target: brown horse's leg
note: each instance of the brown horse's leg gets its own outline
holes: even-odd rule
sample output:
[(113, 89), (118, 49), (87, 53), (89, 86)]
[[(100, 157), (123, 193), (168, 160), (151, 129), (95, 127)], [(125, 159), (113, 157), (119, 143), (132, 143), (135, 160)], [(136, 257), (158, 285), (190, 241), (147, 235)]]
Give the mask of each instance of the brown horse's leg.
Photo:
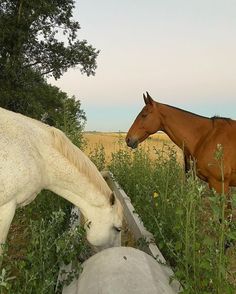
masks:
[(185, 173), (188, 173), (190, 171), (191, 167), (190, 163), (190, 159), (189, 155), (184, 154), (184, 167)]
[[(225, 179), (224, 183), (213, 178), (209, 178), (208, 181), (209, 186), (210, 188), (215, 190), (217, 193), (222, 194), (220, 193), (224, 192), (225, 195), (227, 195), (229, 191), (229, 182)], [(223, 189), (224, 187), (224, 191), (221, 190), (223, 190)]]

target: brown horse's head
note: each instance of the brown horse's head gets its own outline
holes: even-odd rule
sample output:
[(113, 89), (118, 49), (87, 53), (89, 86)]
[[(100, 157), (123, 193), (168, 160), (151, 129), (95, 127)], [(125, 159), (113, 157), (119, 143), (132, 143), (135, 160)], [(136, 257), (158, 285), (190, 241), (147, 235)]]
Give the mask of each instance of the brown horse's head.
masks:
[(127, 135), (126, 138), (126, 142), (128, 146), (132, 148), (137, 148), (138, 144), (145, 140), (150, 135), (157, 132), (160, 128), (161, 124), (160, 116), (158, 110), (158, 103), (154, 101), (151, 97), (147, 92), (146, 96), (143, 94), (145, 105), (141, 112), (139, 113), (134, 122), (129, 130)]

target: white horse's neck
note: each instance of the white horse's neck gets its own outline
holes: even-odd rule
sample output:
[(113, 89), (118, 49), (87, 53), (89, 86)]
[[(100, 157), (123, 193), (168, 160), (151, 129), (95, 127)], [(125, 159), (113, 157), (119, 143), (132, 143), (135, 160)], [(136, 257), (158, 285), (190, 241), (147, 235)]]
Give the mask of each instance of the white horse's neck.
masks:
[(99, 172), (92, 162), (74, 145), (70, 141), (61, 131), (35, 120), (26, 117), (0, 108), (0, 159), (1, 163), (0, 184), (3, 188), (0, 192), (0, 243), (4, 243), (13, 217), (17, 206), (21, 206), (26, 205), (32, 201), (42, 189), (48, 189), (56, 193), (79, 207), (81, 211), (90, 222), (90, 228), (87, 228), (87, 238), (90, 243), (96, 246), (103, 248), (106, 246), (114, 246), (118, 239), (118, 235), (114, 227), (119, 228), (122, 224), (122, 208), (118, 200), (115, 201), (111, 196), (111, 191)]
[(99, 172), (92, 162), (75, 146), (68, 140), (64, 134), (55, 129), (52, 128), (54, 140), (53, 148), (46, 161), (47, 163), (47, 171), (49, 179), (49, 185), (47, 188), (71, 202), (80, 208), (85, 217), (89, 218), (93, 210), (92, 207), (101, 207), (105, 208), (110, 206), (109, 199), (112, 192)]

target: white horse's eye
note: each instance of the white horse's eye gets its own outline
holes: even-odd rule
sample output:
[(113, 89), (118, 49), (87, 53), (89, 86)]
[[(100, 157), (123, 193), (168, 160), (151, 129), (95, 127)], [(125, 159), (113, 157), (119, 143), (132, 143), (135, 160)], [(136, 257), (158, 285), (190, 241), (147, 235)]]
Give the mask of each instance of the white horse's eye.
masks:
[(122, 228), (120, 227), (115, 227), (114, 225), (114, 229), (118, 232), (121, 232)]
[(90, 229), (91, 223), (91, 221), (87, 221), (85, 224), (85, 226), (89, 229)]

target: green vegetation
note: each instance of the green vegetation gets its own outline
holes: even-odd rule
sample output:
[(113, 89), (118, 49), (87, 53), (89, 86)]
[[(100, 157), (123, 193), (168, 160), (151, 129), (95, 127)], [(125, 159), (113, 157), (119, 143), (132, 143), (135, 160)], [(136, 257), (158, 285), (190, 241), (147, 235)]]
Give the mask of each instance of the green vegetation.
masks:
[(89, 156), (90, 160), (95, 164), (99, 171), (101, 171), (105, 169), (106, 165), (106, 160), (105, 149), (103, 145), (98, 143), (94, 149), (95, 150), (90, 151)]
[(68, 274), (68, 278), (57, 286), (57, 291), (59, 294), (63, 284), (70, 282), (73, 278), (77, 276), (81, 269), (77, 259), (79, 255), (83, 260), (88, 253), (87, 247), (85, 242), (84, 231), (78, 227), (73, 230), (69, 230), (70, 205), (52, 193), (45, 191), (31, 204), (25, 208), (19, 210), (16, 215), (12, 227), (15, 230), (9, 236), (5, 255), (3, 261), (3, 265), (0, 274), (0, 293), (15, 294), (42, 293), (55, 293), (60, 266), (72, 262), (75, 264), (73, 272)]
[(62, 74), (72, 67), (79, 66), (82, 73), (89, 75), (94, 75), (96, 67), (96, 59), (99, 52), (84, 40), (78, 40), (77, 34), (80, 27), (79, 23), (73, 19), (74, 0), (55, 1), (31, 0), (1, 0), (0, 5), (0, 91), (1, 95), (0, 106), (39, 119), (46, 115), (48, 123), (53, 124), (55, 115), (63, 108), (63, 103), (68, 97), (56, 87), (51, 86), (46, 82), (45, 78), (52, 76), (56, 79), (60, 78)]
[[(177, 162), (175, 152), (167, 145), (163, 144), (162, 150), (157, 151), (155, 160), (150, 159), (149, 150), (139, 148), (133, 152), (124, 147), (120, 146), (120, 150), (112, 155), (112, 160), (109, 167), (116, 179), (130, 197), (137, 212), (141, 217), (148, 230), (153, 233), (156, 243), (173, 269), (176, 277), (184, 287), (182, 293), (195, 294), (210, 294), (214, 293), (221, 294), (235, 293), (236, 289), (233, 285), (236, 280), (235, 273), (231, 272), (231, 265), (235, 263), (236, 257), (235, 251), (236, 229), (236, 223), (227, 221), (225, 214), (225, 206), (226, 202), (225, 195), (217, 195), (208, 189), (206, 185), (195, 176), (194, 166), (186, 178), (181, 165)], [(222, 170), (222, 151), (219, 145), (215, 155), (218, 160), (220, 169)], [(102, 166), (102, 148), (98, 146), (98, 150), (94, 150), (94, 154), (99, 154), (98, 166)], [(232, 247), (226, 250), (225, 245), (231, 243)], [(233, 205), (235, 206), (235, 196), (233, 196)]]

